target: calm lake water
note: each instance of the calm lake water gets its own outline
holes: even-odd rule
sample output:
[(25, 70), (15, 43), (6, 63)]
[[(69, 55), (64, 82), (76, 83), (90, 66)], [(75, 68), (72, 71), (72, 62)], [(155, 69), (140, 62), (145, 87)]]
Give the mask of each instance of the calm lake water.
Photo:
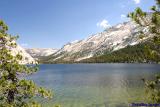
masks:
[(43, 104), (47, 107), (53, 107), (53, 105), (58, 104), (59, 104), (63, 107), (127, 107), (132, 103), (140, 102), (144, 102), (144, 84), (141, 79), (144, 78), (149, 79), (153, 79), (154, 75), (158, 73), (160, 73), (160, 65), (152, 64), (50, 64), (46, 65), (40, 65), (40, 71), (28, 78), (33, 80), (38, 84), (42, 86), (44, 86), (48, 88), (53, 89), (54, 93), (54, 95), (53, 99), (47, 102), (46, 100), (42, 100), (40, 99)]

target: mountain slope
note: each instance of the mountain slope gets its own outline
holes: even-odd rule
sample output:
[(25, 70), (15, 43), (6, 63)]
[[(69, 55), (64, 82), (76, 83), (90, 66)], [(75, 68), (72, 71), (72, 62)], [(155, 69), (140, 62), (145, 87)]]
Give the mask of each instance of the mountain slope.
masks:
[(24, 48), (23, 48), (19, 45), (17, 45), (17, 47), (13, 49), (11, 49), (11, 54), (14, 56), (19, 53), (22, 55), (22, 61), (19, 62), (22, 64), (32, 64), (33, 62), (33, 64), (37, 63), (34, 58), (31, 57), (30, 54), (27, 53)]
[[(52, 63), (69, 62), (78, 62), (85, 59), (90, 58), (96, 55), (100, 55), (106, 52), (110, 52), (118, 50), (124, 48), (129, 45), (135, 45), (148, 38), (149, 37), (144, 37), (144, 39), (143, 40), (139, 39), (139, 31), (143, 31), (142, 30), (147, 34), (148, 33), (148, 29), (139, 27), (139, 26), (132, 22), (124, 22), (126, 23), (119, 24), (107, 29), (104, 31), (100, 33), (98, 33), (87, 38), (79, 41), (69, 43), (65, 45), (59, 50), (53, 54), (45, 58), (42, 62), (48, 63)], [(152, 35), (148, 36), (151, 37)]]
[[(148, 41), (147, 41), (143, 43), (142, 43), (132, 46), (128, 46), (122, 49), (109, 53), (104, 53), (103, 55), (95, 56), (91, 58), (86, 59), (79, 62), (80, 63), (134, 63), (132, 62), (137, 63), (135, 62), (140, 63), (154, 63), (152, 62), (158, 63), (158, 62), (160, 58), (160, 48), (156, 47), (158, 46), (152, 42)], [(146, 46), (149, 46), (151, 50), (155, 52), (157, 54), (153, 55), (155, 56), (151, 55), (150, 51), (147, 50)]]

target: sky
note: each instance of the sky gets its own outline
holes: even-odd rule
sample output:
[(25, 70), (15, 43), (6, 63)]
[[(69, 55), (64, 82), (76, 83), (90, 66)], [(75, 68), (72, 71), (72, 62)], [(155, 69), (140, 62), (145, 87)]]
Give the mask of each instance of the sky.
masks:
[(9, 27), (9, 33), (13, 35), (19, 35), (20, 37), (17, 42), (23, 47), (28, 48), (61, 48), (65, 44), (76, 40), (80, 40), (85, 38), (93, 34), (100, 32), (109, 27), (128, 20), (125, 16), (130, 12), (131, 12), (137, 7), (141, 7), (143, 10), (148, 11), (150, 7), (154, 4), (154, 0), (0, 0), (0, 19), (4, 20)]

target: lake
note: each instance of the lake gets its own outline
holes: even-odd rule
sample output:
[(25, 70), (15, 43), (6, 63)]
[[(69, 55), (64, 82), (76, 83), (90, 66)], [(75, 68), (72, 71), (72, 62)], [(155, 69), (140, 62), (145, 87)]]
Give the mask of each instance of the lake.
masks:
[(144, 103), (145, 96), (144, 93), (145, 92), (144, 88), (144, 84), (142, 80), (140, 79), (144, 78), (149, 79), (153, 79), (155, 74), (160, 73), (160, 65), (156, 64), (49, 64), (45, 65), (40, 65), (40, 71), (33, 75), (28, 78), (31, 79), (35, 81), (38, 85), (44, 86), (48, 88), (53, 89), (54, 93), (54, 95), (53, 99), (49, 100), (50, 101), (39, 99), (41, 103), (45, 105), (45, 107), (53, 107), (53, 105), (58, 104), (59, 104), (63, 107), (128, 107), (131, 103), (142, 102)]

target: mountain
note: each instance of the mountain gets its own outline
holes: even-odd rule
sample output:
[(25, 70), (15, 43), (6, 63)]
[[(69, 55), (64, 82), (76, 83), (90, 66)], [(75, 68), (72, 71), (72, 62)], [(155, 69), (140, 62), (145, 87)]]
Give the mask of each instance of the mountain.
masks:
[(112, 52), (126, 47), (130, 45), (135, 45), (141, 43), (141, 42), (146, 40), (151, 37), (152, 37), (152, 35), (145, 37), (142, 39), (141, 40), (139, 35), (140, 35), (139, 31), (142, 31), (146, 33), (146, 34), (150, 34), (148, 32), (148, 28), (143, 28), (139, 26), (133, 22), (129, 21), (131, 22), (127, 22), (119, 24), (118, 24), (103, 31), (103, 32), (92, 35), (85, 39), (73, 42), (71, 42), (65, 45), (60, 49), (58, 51), (51, 55), (46, 57), (42, 62), (47, 63), (54, 63), (73, 62), (78, 62), (82, 60), (96, 56), (101, 55), (107, 52)]
[[(132, 46), (128, 46), (126, 47), (113, 52), (107, 53), (107, 52), (102, 55), (96, 56), (86, 59), (79, 61), (79, 63), (159, 63), (160, 55), (160, 49), (154, 42), (150, 42), (153, 40), (151, 38), (150, 40), (142, 42), (142, 43)], [(155, 53), (154, 56), (150, 54), (152, 53), (145, 47), (147, 46), (148, 48), (149, 46), (152, 51), (153, 52)]]
[(38, 59), (48, 56), (55, 53), (57, 50), (58, 52), (58, 49), (48, 48), (29, 48), (31, 49), (27, 48), (26, 49), (25, 48), (26, 52), (30, 54), (33, 58)]
[(17, 45), (17, 47), (13, 49), (11, 49), (11, 54), (14, 56), (19, 53), (22, 55), (22, 61), (19, 62), (22, 64), (32, 64), (33, 62), (33, 64), (37, 63), (34, 58), (31, 57), (30, 54), (27, 53), (24, 48), (23, 48), (19, 45)]

